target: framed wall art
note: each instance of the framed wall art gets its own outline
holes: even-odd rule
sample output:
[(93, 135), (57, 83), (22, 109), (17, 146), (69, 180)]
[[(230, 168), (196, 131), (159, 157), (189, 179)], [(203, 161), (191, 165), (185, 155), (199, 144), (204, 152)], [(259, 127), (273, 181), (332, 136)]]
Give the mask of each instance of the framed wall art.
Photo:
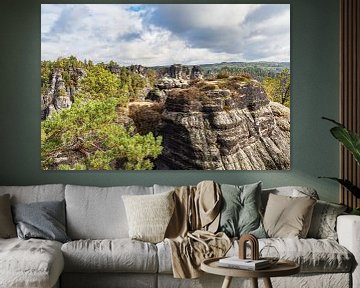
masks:
[(290, 4), (60, 4), (42, 4), (41, 9), (41, 166), (43, 170), (288, 170), (290, 166)]

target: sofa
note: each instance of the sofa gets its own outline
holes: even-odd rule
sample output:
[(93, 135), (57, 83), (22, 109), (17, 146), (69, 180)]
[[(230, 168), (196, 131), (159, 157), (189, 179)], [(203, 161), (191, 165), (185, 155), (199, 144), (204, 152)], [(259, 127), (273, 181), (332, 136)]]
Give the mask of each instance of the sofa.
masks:
[[(172, 277), (171, 250), (166, 240), (156, 244), (129, 239), (126, 213), (122, 199), (122, 195), (149, 195), (171, 191), (175, 187), (156, 185), (151, 187), (135, 186), (100, 187), (54, 184), (31, 186), (0, 186), (0, 195), (11, 194), (11, 204), (66, 200), (66, 229), (71, 241), (64, 243), (55, 241), (36, 239), (23, 240), (18, 238), (0, 239), (0, 288), (21, 287), (73, 287), (79, 288), (104, 287), (109, 288), (114, 287), (162, 287), (166, 288), (179, 287), (221, 287), (223, 277), (207, 274), (197, 279), (176, 279)], [(269, 245), (275, 246), (282, 258), (293, 260), (300, 264), (301, 272), (297, 275), (272, 279), (273, 287), (324, 287), (331, 288), (360, 287), (360, 270), (357, 264), (360, 259), (360, 216), (340, 215), (337, 219), (337, 228), (338, 240), (326, 239), (268, 238), (259, 240), (260, 246)], [(297, 191), (310, 189), (299, 187), (282, 187), (284, 188), (263, 189), (262, 194), (262, 203), (266, 206), (267, 194), (272, 193), (297, 197), (303, 195)], [(246, 279), (234, 279), (231, 287), (251, 287), (251, 282)], [(232, 256), (238, 253), (237, 240), (226, 255)], [(316, 191), (310, 192), (317, 197)], [(261, 288), (263, 281), (258, 281)]]

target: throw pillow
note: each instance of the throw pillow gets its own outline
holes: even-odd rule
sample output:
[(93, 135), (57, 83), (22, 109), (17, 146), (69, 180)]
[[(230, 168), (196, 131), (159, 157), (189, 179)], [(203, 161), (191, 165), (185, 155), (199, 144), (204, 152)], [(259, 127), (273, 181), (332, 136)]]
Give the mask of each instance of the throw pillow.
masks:
[(0, 196), (0, 238), (11, 238), (16, 237), (16, 231), (12, 216), (11, 211), (10, 197), (8, 193), (4, 195)]
[(318, 200), (315, 205), (312, 217), (310, 228), (308, 233), (308, 237), (318, 239), (328, 239), (337, 240), (336, 221), (337, 217), (345, 212), (347, 208), (343, 205), (340, 205), (319, 200)]
[(280, 238), (291, 238), (295, 237), (304, 238), (306, 237), (309, 229), (313, 210), (316, 200), (308, 196), (304, 197), (292, 197), (270, 194), (266, 208), (264, 218), (264, 227), (269, 237)]
[(17, 204), (13, 206), (13, 213), (18, 235), (19, 238), (26, 239), (35, 238), (58, 241), (64, 243), (70, 240), (65, 231), (65, 201), (50, 201), (48, 202), (37, 202), (26, 204)]
[(262, 224), (260, 213), (260, 204), (261, 182), (258, 183), (240, 186), (221, 184), (222, 198), (222, 208), (220, 214), (220, 222), (218, 230), (226, 233), (230, 237), (239, 237), (244, 234), (250, 233), (259, 238), (265, 238), (266, 234)]
[(175, 204), (173, 196), (174, 191), (152, 195), (126, 195), (122, 196), (125, 208), (129, 229), (129, 238), (154, 243), (161, 242), (164, 238), (165, 233), (169, 222), (172, 216), (174, 210)]

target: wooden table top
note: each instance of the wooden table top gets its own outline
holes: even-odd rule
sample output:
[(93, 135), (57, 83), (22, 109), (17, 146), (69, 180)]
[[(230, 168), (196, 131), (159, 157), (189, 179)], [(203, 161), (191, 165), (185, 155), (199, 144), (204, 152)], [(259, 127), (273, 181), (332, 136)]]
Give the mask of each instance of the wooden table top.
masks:
[(300, 266), (294, 262), (286, 260), (280, 260), (275, 264), (268, 268), (259, 270), (249, 270), (234, 268), (225, 267), (219, 266), (218, 260), (224, 257), (214, 258), (208, 259), (203, 261), (201, 265), (201, 270), (211, 274), (234, 277), (252, 278), (273, 277), (287, 276), (299, 273), (300, 271)]

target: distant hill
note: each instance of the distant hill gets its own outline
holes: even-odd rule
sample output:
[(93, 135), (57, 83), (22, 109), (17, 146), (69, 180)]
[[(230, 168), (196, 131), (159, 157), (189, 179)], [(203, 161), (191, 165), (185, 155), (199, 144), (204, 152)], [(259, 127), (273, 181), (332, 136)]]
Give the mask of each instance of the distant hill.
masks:
[[(283, 70), (286, 69), (290, 70), (290, 62), (273, 62), (261, 61), (259, 62), (225, 62), (208, 64), (204, 64), (196, 65), (201, 68), (204, 74), (216, 74), (222, 71), (227, 71), (234, 74), (239, 73), (244, 73), (249, 74), (255, 79), (261, 81), (266, 77), (274, 77)], [(160, 70), (165, 68), (169, 66), (155, 66), (151, 69)], [(183, 65), (190, 68), (195, 65)]]

